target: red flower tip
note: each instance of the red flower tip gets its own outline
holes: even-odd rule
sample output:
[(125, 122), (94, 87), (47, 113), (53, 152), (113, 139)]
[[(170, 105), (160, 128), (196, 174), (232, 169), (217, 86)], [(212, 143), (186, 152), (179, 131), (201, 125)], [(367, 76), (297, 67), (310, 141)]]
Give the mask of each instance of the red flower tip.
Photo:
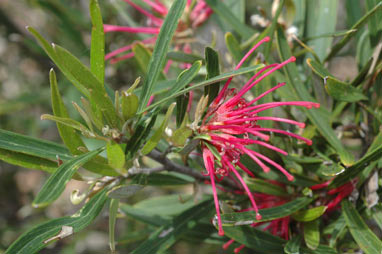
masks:
[(309, 146), (313, 145), (312, 144), (312, 140), (306, 140), (306, 144)]
[(289, 62), (295, 62), (296, 61), (296, 57), (294, 56), (292, 56), (289, 60)]
[(305, 123), (298, 123), (298, 126), (301, 128), (305, 128), (306, 127)]
[(269, 42), (270, 41), (270, 37), (268, 36), (267, 35), (264, 39), (264, 42)]
[(219, 228), (218, 235), (220, 236), (224, 236), (224, 231), (223, 230)]
[(290, 181), (294, 181), (294, 176), (292, 175), (287, 175), (287, 179)]
[(244, 245), (242, 245), (234, 249), (234, 253), (237, 254), (246, 246)]
[(256, 214), (256, 220), (261, 220), (262, 218), (261, 214), (257, 213)]

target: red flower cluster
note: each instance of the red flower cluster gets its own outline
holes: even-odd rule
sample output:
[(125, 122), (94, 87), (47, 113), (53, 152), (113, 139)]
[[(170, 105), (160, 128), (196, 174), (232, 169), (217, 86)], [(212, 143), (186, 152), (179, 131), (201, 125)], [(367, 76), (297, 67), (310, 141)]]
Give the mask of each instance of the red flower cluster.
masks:
[[(305, 124), (288, 119), (273, 117), (266, 117), (258, 116), (259, 112), (273, 108), (288, 105), (302, 106), (309, 109), (313, 107), (319, 108), (319, 103), (302, 101), (280, 102), (275, 102), (260, 104), (255, 104), (258, 100), (279, 88), (285, 85), (285, 83), (279, 84), (260, 95), (251, 101), (247, 101), (244, 96), (248, 91), (272, 73), (289, 63), (295, 61), (295, 56), (281, 63), (270, 64), (264, 67), (259, 71), (238, 91), (228, 88), (232, 78), (228, 79), (221, 91), (209, 107), (206, 116), (205, 116), (199, 129), (199, 133), (210, 138), (202, 139), (202, 146), (204, 163), (210, 179), (212, 187), (219, 227), (219, 235), (224, 235), (221, 223), (219, 204), (216, 189), (215, 181), (227, 176), (231, 177), (231, 173), (237, 178), (246, 192), (250, 200), (257, 219), (261, 218), (254, 198), (238, 170), (242, 170), (253, 177), (253, 173), (243, 165), (240, 161), (242, 155), (246, 154), (267, 173), (270, 169), (265, 163), (273, 166), (279, 170), (291, 181), (295, 178), (279, 164), (262, 154), (247, 147), (248, 145), (257, 144), (287, 156), (287, 152), (268, 143), (270, 137), (263, 132), (270, 132), (282, 134), (304, 141), (308, 145), (312, 145), (312, 141), (290, 132), (278, 129), (270, 128), (264, 128), (258, 125), (257, 120), (266, 120), (289, 123), (304, 129)], [(268, 36), (254, 46), (244, 57), (235, 68), (238, 69), (255, 49), (259, 47), (262, 43), (270, 41)]]
[[(104, 33), (113, 32), (126, 32), (132, 34), (152, 34), (154, 36), (139, 42), (148, 45), (154, 45), (165, 17), (168, 12), (168, 8), (159, 0), (151, 1), (153, 0), (141, 0), (152, 8), (152, 12), (149, 11), (136, 4), (130, 0), (124, 0), (127, 3), (145, 16), (146, 16), (148, 23), (148, 27), (136, 27), (112, 25), (104, 24)], [(180, 21), (178, 26), (177, 33), (180, 34), (189, 28), (194, 28), (200, 25), (206, 21), (212, 13), (212, 9), (202, 0), (198, 1), (192, 9), (190, 10), (192, 6), (192, 0), (187, 1), (186, 13), (189, 13), (187, 22)], [(112, 59), (111, 62), (114, 63), (133, 57), (135, 53), (130, 52), (119, 57), (115, 57), (120, 54), (131, 51), (133, 44), (131, 44), (113, 51), (109, 53), (105, 56), (105, 60)], [(185, 44), (181, 46), (183, 51), (187, 53), (189, 45)]]

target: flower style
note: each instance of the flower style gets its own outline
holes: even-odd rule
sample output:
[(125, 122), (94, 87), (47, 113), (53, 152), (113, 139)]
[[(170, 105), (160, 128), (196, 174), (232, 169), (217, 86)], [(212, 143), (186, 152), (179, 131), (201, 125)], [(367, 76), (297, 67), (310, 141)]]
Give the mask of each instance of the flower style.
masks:
[[(336, 188), (327, 191), (323, 197), (324, 199), (324, 203), (327, 207), (326, 212), (330, 212), (336, 209), (341, 201), (352, 194), (355, 188), (358, 181), (358, 179), (356, 178)], [(330, 184), (333, 179), (326, 182), (312, 186), (309, 188), (312, 190), (318, 190), (322, 189), (326, 187)], [(333, 197), (327, 195), (336, 195), (334, 198)]]
[[(285, 169), (280, 165), (269, 158), (256, 151), (251, 150), (247, 146), (253, 144), (259, 145), (275, 151), (287, 156), (287, 152), (268, 143), (269, 139), (269, 135), (264, 134), (264, 132), (272, 132), (281, 134), (295, 138), (303, 141), (310, 146), (312, 141), (290, 132), (278, 129), (270, 128), (263, 128), (257, 124), (257, 120), (267, 120), (292, 124), (304, 129), (305, 124), (293, 120), (275, 117), (258, 116), (258, 113), (268, 109), (288, 105), (302, 106), (309, 109), (313, 107), (319, 108), (319, 103), (301, 101), (279, 102), (273, 102), (261, 104), (254, 104), (260, 99), (266, 95), (285, 85), (285, 82), (277, 85), (250, 101), (248, 101), (243, 97), (248, 91), (272, 73), (289, 63), (295, 61), (295, 56), (291, 58), (281, 63), (270, 64), (264, 67), (259, 71), (238, 91), (228, 88), (232, 78), (228, 79), (224, 86), (209, 107), (200, 127), (198, 128), (199, 133), (209, 137), (202, 140), (202, 146), (204, 163), (211, 182), (218, 221), (219, 235), (224, 235), (221, 219), (215, 181), (227, 176), (232, 178), (231, 173), (237, 178), (250, 199), (253, 209), (256, 213), (256, 218), (261, 219), (255, 200), (253, 196), (238, 170), (240, 169), (252, 177), (253, 173), (240, 162), (241, 155), (246, 154), (267, 173), (270, 169), (265, 163), (273, 166), (282, 172), (286, 176), (288, 180), (293, 181), (293, 176)], [(259, 47), (262, 43), (270, 41), (269, 37), (265, 37), (250, 50), (243, 58), (236, 67), (237, 70), (255, 49)]]
[[(130, 0), (125, 0), (125, 2), (147, 17), (148, 25), (147, 27), (137, 27), (121, 26), (104, 24), (104, 33), (113, 32), (126, 32), (132, 34), (149, 34), (154, 36), (147, 39), (141, 40), (140, 42), (147, 45), (154, 45), (165, 17), (168, 12), (168, 8), (158, 0), (153, 1), (151, 0), (141, 0), (151, 7), (153, 12), (148, 11)], [(188, 15), (180, 21), (176, 32), (175, 37), (179, 37), (181, 39), (185, 36), (187, 36), (192, 29), (198, 27), (206, 21), (212, 13), (212, 9), (202, 0), (198, 1), (192, 9), (192, 0), (187, 0), (186, 13)], [(115, 63), (134, 56), (134, 52), (131, 52), (133, 44), (131, 44), (106, 54), (105, 60), (112, 59), (110, 63)], [(175, 46), (179, 49), (180, 48), (187, 53), (189, 47), (189, 43), (179, 43)], [(115, 57), (118, 55), (125, 52), (129, 52), (119, 57)]]

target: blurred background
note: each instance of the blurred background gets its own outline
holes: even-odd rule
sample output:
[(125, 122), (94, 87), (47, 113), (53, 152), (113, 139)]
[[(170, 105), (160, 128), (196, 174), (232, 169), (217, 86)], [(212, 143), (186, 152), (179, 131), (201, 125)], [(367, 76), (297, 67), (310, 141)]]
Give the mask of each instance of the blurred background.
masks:
[[(40, 120), (40, 116), (45, 113), (51, 113), (48, 72), (54, 65), (24, 27), (31, 26), (40, 32), (47, 40), (63, 46), (88, 65), (91, 26), (87, 0), (70, 1), (66, 0), (0, 0), (0, 128), (35, 137), (60, 142), (56, 127), (53, 122)], [(30, 205), (48, 174), (11, 165), (0, 161), (0, 254), (25, 230), (46, 219), (73, 214), (79, 208), (69, 201), (70, 192), (75, 189), (85, 190), (86, 184), (73, 180), (69, 183), (66, 192), (51, 206), (43, 210), (33, 209)], [(315, 0), (286, 1), (295, 8), (294, 12), (286, 13), (285, 18), (289, 15), (291, 32), (303, 39), (319, 34), (331, 33), (338, 31), (348, 30), (361, 16), (351, 12), (344, 0), (333, 0), (335, 8), (325, 10), (332, 21), (329, 25), (316, 26), (321, 21), (299, 16), (299, 1), (308, 3), (307, 16), (321, 10), (315, 9)], [(99, 217), (97, 222), (74, 237), (67, 237), (39, 253), (105, 253), (109, 252), (108, 241), (108, 219), (106, 215)], [(354, 78), (358, 71), (358, 66), (366, 61), (372, 52), (367, 52), (369, 48), (360, 46), (363, 34), (359, 33), (358, 37), (328, 64), (329, 71), (338, 78), (346, 81)], [(209, 21), (201, 27), (195, 35), (194, 53), (202, 55), (204, 46), (212, 43), (212, 34), (217, 37), (216, 45), (222, 58), (228, 62), (227, 69), (231, 69), (233, 65), (232, 60), (227, 55), (224, 42), (224, 33), (219, 29), (224, 25), (214, 14)], [(132, 83), (141, 73), (133, 58), (116, 64), (106, 63), (106, 82), (116, 90)], [(144, 18), (121, 0), (105, 0), (100, 2), (105, 23), (124, 25), (126, 16), (140, 23), (145, 24)], [(272, 18), (272, 1), (262, 0), (247, 0), (244, 18), (245, 22), (260, 32)], [(128, 220), (121, 220), (118, 224), (117, 238), (122, 240), (117, 248), (122, 253), (133, 248), (138, 243), (132, 243), (148, 235), (149, 231), (139, 223)], [(220, 246), (215, 244), (194, 245), (180, 241), (169, 253), (223, 253)], [(132, 35), (120, 33), (111, 33), (106, 35), (106, 53), (135, 40)], [(79, 102), (80, 94), (66, 79), (59, 75), (59, 87), (67, 105), (72, 101)], [(140, 198), (168, 194), (174, 194), (173, 198), (179, 198), (177, 193), (191, 193), (192, 185), (181, 189), (147, 189)], [(360, 140), (349, 140), (349, 146), (356, 152)], [(320, 53), (320, 39), (311, 41), (311, 46), (316, 45), (316, 52)], [(362, 1), (347, 0), (361, 6), (360, 14), (365, 13)], [(312, 83), (319, 89), (323, 87), (320, 81), (312, 77)], [(75, 117), (77, 113), (73, 107), (67, 107), (71, 109), (70, 115)], [(327, 104), (332, 103), (325, 98), (320, 98)], [(130, 200), (132, 204), (138, 200)], [(308, 71), (307, 78), (311, 75)]]

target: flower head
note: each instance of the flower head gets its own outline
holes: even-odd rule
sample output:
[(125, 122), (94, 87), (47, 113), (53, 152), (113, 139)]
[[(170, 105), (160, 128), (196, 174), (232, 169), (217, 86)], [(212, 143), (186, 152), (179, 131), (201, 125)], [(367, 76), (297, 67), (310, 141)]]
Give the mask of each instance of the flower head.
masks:
[[(306, 124), (283, 118), (259, 116), (260, 112), (273, 108), (288, 105), (301, 106), (309, 109), (313, 107), (319, 108), (319, 103), (301, 101), (279, 102), (273, 102), (261, 104), (255, 104), (258, 100), (279, 88), (285, 85), (285, 83), (279, 84), (253, 99), (249, 101), (245, 99), (244, 95), (251, 89), (272, 73), (289, 63), (295, 61), (295, 56), (281, 63), (270, 64), (264, 67), (259, 71), (238, 91), (228, 88), (232, 78), (228, 79), (224, 86), (209, 107), (200, 127), (198, 128), (199, 133), (210, 138), (202, 139), (202, 144), (204, 163), (211, 181), (218, 220), (219, 232), (220, 236), (224, 234), (220, 217), (219, 206), (215, 184), (215, 179), (219, 180), (224, 177), (233, 174), (240, 183), (247, 194), (250, 200), (257, 219), (261, 218), (254, 198), (239, 172), (240, 169), (252, 177), (254, 174), (241, 163), (241, 156), (246, 154), (266, 172), (270, 170), (269, 165), (276, 168), (286, 176), (288, 180), (293, 181), (294, 177), (284, 168), (279, 164), (262, 154), (249, 148), (248, 146), (254, 144), (268, 148), (284, 155), (289, 153), (268, 143), (270, 137), (265, 133), (270, 132), (281, 134), (304, 141), (306, 144), (311, 145), (312, 141), (288, 131), (272, 128), (267, 128), (261, 127), (258, 123), (259, 120), (266, 120), (291, 124), (299, 127), (304, 128)], [(237, 70), (255, 49), (259, 47), (262, 43), (269, 41), (269, 37), (265, 37), (250, 50), (239, 63), (236, 67)]]
[[(138, 5), (131, 0), (123, 0), (147, 18), (147, 26), (141, 27), (120, 26), (104, 24), (104, 33), (113, 32), (126, 32), (132, 34), (150, 34), (152, 37), (139, 41), (146, 45), (154, 46), (165, 16), (168, 14), (168, 7), (159, 0), (141, 0), (151, 8), (150, 11)], [(175, 38), (179, 39), (179, 43), (176, 43), (176, 48), (181, 49), (187, 53), (189, 46), (185, 39), (192, 31), (192, 30), (205, 22), (212, 13), (212, 9), (206, 4), (204, 0), (200, 0), (192, 7), (192, 1), (187, 1), (186, 14), (179, 23), (175, 36)], [(131, 52), (133, 44), (131, 44), (113, 51), (104, 56), (106, 60), (111, 59), (111, 62), (114, 63), (133, 57), (135, 53)], [(124, 52), (124, 55), (116, 57)]]

